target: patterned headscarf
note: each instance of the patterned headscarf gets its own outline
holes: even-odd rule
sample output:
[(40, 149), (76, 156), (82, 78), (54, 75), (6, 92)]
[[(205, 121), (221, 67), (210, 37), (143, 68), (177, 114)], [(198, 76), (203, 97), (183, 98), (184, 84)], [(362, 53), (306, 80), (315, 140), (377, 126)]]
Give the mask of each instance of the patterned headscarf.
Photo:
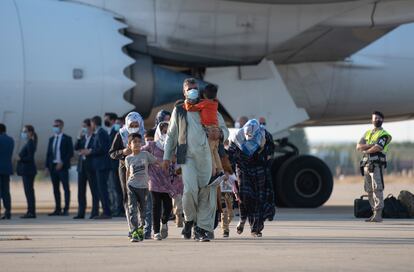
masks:
[(122, 138), (124, 146), (126, 147), (128, 144), (128, 137), (129, 133), (128, 129), (130, 128), (131, 123), (136, 122), (139, 124), (139, 130), (138, 132), (143, 138), (144, 136), (145, 131), (144, 126), (144, 122), (142, 116), (137, 112), (130, 112), (125, 118), (125, 125), (121, 128), (119, 132)]
[(168, 125), (169, 123), (170, 122), (163, 121), (158, 124), (155, 134), (154, 139), (156, 146), (162, 150), (164, 150), (165, 143), (167, 138), (167, 134), (162, 134), (161, 126), (164, 124)]
[(166, 115), (167, 116), (171, 116), (171, 112), (164, 110), (160, 110), (157, 114), (155, 120), (155, 124), (154, 128), (157, 128), (159, 124), (160, 123), (164, 121)]
[(253, 155), (256, 151), (264, 145), (265, 141), (265, 130), (256, 119), (251, 119), (232, 137), (231, 141), (235, 143), (242, 152), (249, 156)]

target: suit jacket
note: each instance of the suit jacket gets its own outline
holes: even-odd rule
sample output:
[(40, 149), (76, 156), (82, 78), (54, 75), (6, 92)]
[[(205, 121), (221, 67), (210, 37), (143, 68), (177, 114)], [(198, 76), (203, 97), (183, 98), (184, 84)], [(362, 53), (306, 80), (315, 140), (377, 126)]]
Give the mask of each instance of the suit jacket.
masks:
[(14, 141), (11, 137), (6, 134), (1, 134), (0, 137), (0, 174), (3, 175), (9, 175), (13, 174), (12, 159), (13, 152), (14, 146)]
[(91, 155), (93, 160), (92, 163), (94, 169), (97, 170), (110, 170), (111, 168), (111, 163), (109, 155), (110, 143), (110, 139), (108, 134), (103, 128), (99, 128), (97, 132), (95, 133), (91, 150)]
[(33, 176), (37, 174), (37, 169), (35, 163), (35, 158), (34, 158), (36, 150), (36, 145), (33, 139), (29, 139), (23, 147), (19, 153), (19, 160), (17, 164), (17, 174), (20, 176), (29, 176), (33, 175)]
[[(71, 164), (71, 158), (73, 157), (74, 153), (73, 146), (73, 142), (71, 137), (65, 134), (63, 134), (60, 146), (60, 150), (61, 158), (63, 165), (63, 169), (66, 170), (70, 168)], [(53, 162), (54, 158), (53, 149), (54, 136), (51, 136), (49, 140), (47, 153), (46, 162), (46, 167), (50, 169), (54, 168), (53, 167)]]
[[(81, 156), (79, 158), (77, 167), (77, 171), (80, 172), (84, 170), (89, 171), (93, 170), (92, 169), (92, 156), (90, 155), (88, 155), (84, 161)], [(75, 144), (74, 149), (77, 151), (81, 150), (85, 148), (86, 138), (87, 137), (83, 136), (77, 140)], [(94, 133), (93, 135), (92, 133), (91, 138), (86, 148), (87, 149), (92, 149), (94, 137)]]

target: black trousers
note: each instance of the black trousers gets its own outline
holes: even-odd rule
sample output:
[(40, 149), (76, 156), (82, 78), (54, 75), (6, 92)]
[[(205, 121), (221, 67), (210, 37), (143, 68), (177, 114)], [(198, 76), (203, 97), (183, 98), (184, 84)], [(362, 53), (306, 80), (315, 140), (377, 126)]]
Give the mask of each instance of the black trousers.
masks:
[(99, 194), (99, 198), (101, 202), (103, 210), (103, 214), (109, 216), (111, 216), (110, 204), (107, 183), (108, 185), (109, 170), (105, 169), (103, 170), (97, 170), (95, 171), (96, 175), (96, 181)]
[[(153, 228), (154, 234), (159, 233), (160, 231), (160, 220), (161, 220), (163, 224), (167, 224), (170, 215), (172, 210), (172, 200), (168, 193), (151, 192), (152, 196), (153, 221)], [(161, 215), (161, 209), (162, 211), (162, 218)]]
[(78, 216), (84, 217), (86, 209), (87, 204), (87, 200), (86, 196), (87, 192), (87, 184), (88, 182), (92, 197), (92, 204), (91, 217), (98, 216), (99, 214), (99, 193), (96, 180), (95, 173), (93, 170), (85, 166), (85, 163), (78, 174)]
[(54, 196), (55, 200), (55, 210), (57, 211), (61, 211), (61, 200), (60, 187), (60, 183), (62, 183), (63, 189), (64, 190), (65, 202), (64, 211), (68, 211), (70, 206), (70, 195), (69, 180), (69, 176), (68, 169), (56, 170), (56, 164), (53, 164), (50, 170), (51, 180), (52, 180)]
[(8, 175), (0, 175), (0, 197), (3, 201), (3, 203), (5, 210), (5, 215), (10, 215), (11, 213), (11, 205), (10, 186), (10, 176)]
[(121, 214), (124, 212), (124, 208), (123, 191), (121, 185), (120, 177), (118, 168), (110, 170), (111, 179), (110, 180), (112, 183), (110, 187), (113, 191), (111, 192), (113, 196), (112, 200), (115, 203), (111, 203), (111, 204), (113, 208), (113, 212), (116, 214)]
[(35, 196), (34, 185), (35, 175), (23, 175), (22, 177), (24, 189), (25, 197), (26, 195), (27, 205), (27, 213), (29, 213), (35, 215), (36, 213)]

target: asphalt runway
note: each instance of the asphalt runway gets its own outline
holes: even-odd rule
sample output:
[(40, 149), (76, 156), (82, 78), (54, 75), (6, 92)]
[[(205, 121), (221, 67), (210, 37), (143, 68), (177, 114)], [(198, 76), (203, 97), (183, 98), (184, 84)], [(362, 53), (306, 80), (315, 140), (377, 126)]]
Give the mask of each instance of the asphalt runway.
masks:
[[(170, 220), (169, 238), (161, 241), (147, 240), (137, 243), (130, 243), (127, 237), (127, 226), (124, 218), (101, 221), (89, 220), (74, 221), (71, 217), (49, 217), (42, 213), (37, 219), (23, 220), (15, 216), (9, 221), (0, 221), (0, 271), (93, 271), (204, 271), (413, 271), (412, 267), (414, 252), (414, 220), (386, 220), (382, 223), (367, 223), (353, 217), (353, 208), (349, 205), (343, 205), (345, 193), (337, 193), (339, 189), (346, 192), (350, 199), (360, 185), (344, 184), (336, 186), (333, 197), (325, 206), (317, 209), (278, 209), (275, 221), (266, 223), (262, 238), (252, 238), (247, 227), (242, 235), (235, 234), (237, 217), (231, 225), (230, 238), (222, 238), (220, 228), (215, 231), (216, 239), (208, 243), (202, 243), (191, 240), (182, 240), (179, 231)], [(401, 185), (411, 188), (413, 185)]]

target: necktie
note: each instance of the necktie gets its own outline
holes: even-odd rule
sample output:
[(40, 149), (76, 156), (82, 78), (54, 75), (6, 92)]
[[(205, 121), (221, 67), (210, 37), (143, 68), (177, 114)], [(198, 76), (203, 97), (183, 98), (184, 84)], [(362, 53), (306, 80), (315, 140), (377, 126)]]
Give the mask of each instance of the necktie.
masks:
[(55, 141), (53, 149), (54, 159), (55, 160), (57, 159), (57, 155), (58, 141), (59, 140), (57, 135), (56, 137), (55, 135)]

